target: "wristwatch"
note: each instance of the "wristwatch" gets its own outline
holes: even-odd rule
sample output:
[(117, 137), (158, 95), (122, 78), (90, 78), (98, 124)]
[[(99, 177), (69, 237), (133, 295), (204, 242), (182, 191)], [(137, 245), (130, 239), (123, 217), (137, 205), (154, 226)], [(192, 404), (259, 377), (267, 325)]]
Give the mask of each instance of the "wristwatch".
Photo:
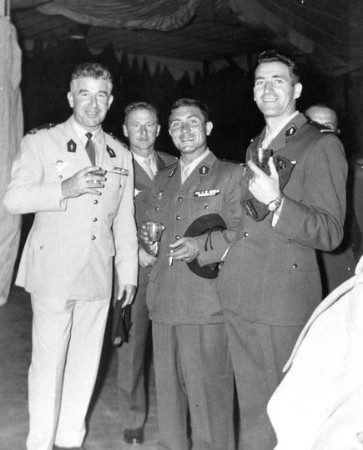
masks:
[(275, 212), (280, 206), (282, 202), (284, 196), (282, 192), (281, 191), (278, 197), (267, 204), (267, 207), (270, 212)]

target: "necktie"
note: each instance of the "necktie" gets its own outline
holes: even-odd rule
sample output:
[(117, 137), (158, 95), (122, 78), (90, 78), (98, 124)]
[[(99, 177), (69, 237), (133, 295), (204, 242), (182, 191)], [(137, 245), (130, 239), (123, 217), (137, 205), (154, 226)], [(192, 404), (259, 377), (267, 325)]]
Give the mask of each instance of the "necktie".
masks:
[(93, 165), (95, 165), (95, 148), (92, 139), (92, 134), (91, 132), (87, 132), (86, 135), (87, 139), (88, 139), (85, 147), (92, 164)]
[(154, 173), (151, 167), (151, 159), (149, 158), (145, 158), (144, 161), (144, 169), (145, 171), (152, 180), (154, 177)]

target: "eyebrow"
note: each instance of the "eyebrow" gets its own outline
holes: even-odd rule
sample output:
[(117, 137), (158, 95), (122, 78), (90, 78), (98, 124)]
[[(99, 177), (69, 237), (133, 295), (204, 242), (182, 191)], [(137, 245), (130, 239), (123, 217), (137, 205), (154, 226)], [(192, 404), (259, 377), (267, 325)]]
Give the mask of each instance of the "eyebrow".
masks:
[[(285, 80), (288, 81), (289, 81), (289, 77), (286, 76), (281, 74), (275, 74), (270, 77), (273, 79), (280, 78)], [(259, 80), (263, 80), (266, 79), (266, 76), (260, 76), (262, 75), (255, 77), (255, 81)]]

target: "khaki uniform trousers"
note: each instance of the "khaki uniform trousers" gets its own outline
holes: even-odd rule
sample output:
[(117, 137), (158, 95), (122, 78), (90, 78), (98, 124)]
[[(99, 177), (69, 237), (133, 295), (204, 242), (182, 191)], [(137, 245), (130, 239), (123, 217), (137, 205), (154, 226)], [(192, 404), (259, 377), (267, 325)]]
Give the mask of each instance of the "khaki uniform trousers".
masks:
[(81, 446), (85, 435), (85, 418), (96, 380), (104, 336), (105, 327), (110, 303), (109, 299), (88, 301), (43, 297), (31, 295), (33, 315), (32, 336), (32, 357), (29, 372), (29, 403), (30, 427), (27, 443), (27, 450), (52, 450), (54, 444), (63, 447)]
[[(159, 435), (158, 449), (179, 450), (187, 450), (191, 448), (197, 450), (234, 450), (233, 415), (233, 402), (234, 386), (232, 370), (228, 349), (227, 337), (224, 323), (185, 325), (173, 325), (153, 322), (152, 327), (153, 337)], [(188, 414), (189, 412), (191, 435), (188, 434)]]

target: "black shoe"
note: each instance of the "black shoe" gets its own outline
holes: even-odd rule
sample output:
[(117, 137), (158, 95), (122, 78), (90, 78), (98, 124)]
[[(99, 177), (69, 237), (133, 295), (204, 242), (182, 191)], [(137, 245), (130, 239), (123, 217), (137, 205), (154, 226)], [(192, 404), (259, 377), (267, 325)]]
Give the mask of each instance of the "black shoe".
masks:
[(135, 429), (125, 429), (124, 432), (124, 441), (128, 444), (142, 444), (144, 441), (144, 432), (143, 428), (137, 428)]

